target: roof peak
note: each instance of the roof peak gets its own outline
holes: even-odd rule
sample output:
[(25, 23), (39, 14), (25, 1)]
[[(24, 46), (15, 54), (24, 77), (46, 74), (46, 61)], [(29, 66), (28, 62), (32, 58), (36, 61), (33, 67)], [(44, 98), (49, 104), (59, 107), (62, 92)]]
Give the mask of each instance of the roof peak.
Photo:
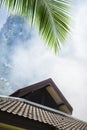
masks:
[[(62, 93), (51, 78), (45, 80), (34, 84), (18, 90), (9, 96), (24, 98), (30, 101), (32, 101), (38, 103), (43, 104), (43, 100), (44, 100), (44, 105), (47, 106), (48, 106), (52, 108), (59, 109), (59, 110), (69, 114), (72, 114), (73, 109), (72, 107)], [(39, 97), (39, 100), (36, 99), (36, 97)], [(48, 97), (44, 99), (43, 98), (45, 97)], [(44, 96), (43, 94), (44, 91)], [(48, 99), (48, 103), (47, 101)]]

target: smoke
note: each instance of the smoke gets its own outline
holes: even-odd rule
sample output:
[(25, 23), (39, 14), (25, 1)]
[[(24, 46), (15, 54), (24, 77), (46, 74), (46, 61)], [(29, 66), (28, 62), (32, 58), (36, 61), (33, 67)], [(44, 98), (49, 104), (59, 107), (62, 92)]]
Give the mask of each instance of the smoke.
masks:
[[(16, 59), (15, 54), (17, 57), (16, 52), (17, 54), (17, 49), (20, 48), (20, 49), (25, 48), (25, 51), (27, 47), (30, 46), (29, 41), (31, 38), (32, 30), (30, 34), (30, 32), (28, 23), (25, 20), (25, 19), (19, 16), (9, 16), (6, 22), (1, 29), (0, 34), (0, 79), (2, 83), (3, 81), (4, 87), (2, 84), (1, 82), (1, 86), (3, 86), (3, 87), (0, 87), (1, 91), (0, 90), (0, 94), (2, 94), (2, 88), (6, 88), (3, 92), (3, 94), (7, 94), (7, 95), (13, 91), (13, 89), (14, 91), (17, 85), (15, 84), (16, 82), (14, 79), (14, 83), (11, 79), (11, 75), (13, 75), (14, 71), (13, 71), (15, 67), (14, 63), (13, 65), (14, 56)], [(17, 73), (17, 69), (15, 72)], [(15, 79), (15, 77), (12, 78)], [(20, 83), (19, 86), (21, 85)], [(10, 90), (8, 91), (5, 90)]]
[[(32, 27), (32, 31), (29, 26), (29, 25), (25, 20), (25, 19), (19, 16), (9, 16), (6, 22), (1, 29), (0, 34), (0, 58), (1, 56), (0, 65), (0, 71), (1, 79), (5, 79), (1, 82), (4, 82), (5, 86), (4, 87), (0, 87), (0, 93), (2, 94), (2, 89), (5, 88), (7, 89), (4, 89), (9, 91), (4, 91), (4, 93), (3, 94), (8, 95), (20, 88), (23, 87), (27, 86), (35, 82), (36, 81), (37, 83), (40, 79), (43, 80), (43, 76), (45, 79), (45, 74), (46, 74), (44, 70), (44, 66), (42, 66), (42, 63), (44, 64), (44, 62), (46, 55), (44, 52), (45, 52), (45, 48), (47, 50), (49, 49), (44, 46), (43, 42), (36, 31), (34, 27)], [(40, 66), (40, 64), (42, 67), (42, 70)]]

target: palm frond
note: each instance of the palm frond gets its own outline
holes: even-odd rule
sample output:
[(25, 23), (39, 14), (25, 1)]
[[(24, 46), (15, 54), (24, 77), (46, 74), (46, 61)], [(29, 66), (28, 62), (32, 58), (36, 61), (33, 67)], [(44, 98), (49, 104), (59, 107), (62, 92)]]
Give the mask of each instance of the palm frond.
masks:
[(28, 18), (32, 25), (33, 22), (38, 28), (40, 33), (45, 40), (48, 45), (53, 48), (54, 48), (55, 52), (57, 52), (59, 48), (61, 43), (63, 43), (66, 38), (66, 36), (69, 32), (70, 28), (69, 25), (70, 13), (69, 15), (70, 9), (70, 0), (1, 0), (0, 5), (4, 5), (12, 12), (17, 13), (17, 14), (26, 16), (26, 18)]

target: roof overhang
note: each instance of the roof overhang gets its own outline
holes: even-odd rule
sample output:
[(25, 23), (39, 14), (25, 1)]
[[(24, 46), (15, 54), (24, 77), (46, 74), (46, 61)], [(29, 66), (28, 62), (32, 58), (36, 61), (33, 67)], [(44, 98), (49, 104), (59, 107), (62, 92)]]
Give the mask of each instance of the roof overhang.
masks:
[(47, 90), (47, 91), (51, 96), (58, 106), (58, 108), (59, 110), (68, 114), (72, 114), (73, 108), (72, 107), (62, 93), (58, 88), (55, 83), (54, 83), (52, 79), (48, 79), (40, 82), (26, 87), (18, 90), (9, 96), (17, 97), (21, 97), (20, 98), (24, 95), (32, 91), (33, 92), (39, 89), (44, 88)]

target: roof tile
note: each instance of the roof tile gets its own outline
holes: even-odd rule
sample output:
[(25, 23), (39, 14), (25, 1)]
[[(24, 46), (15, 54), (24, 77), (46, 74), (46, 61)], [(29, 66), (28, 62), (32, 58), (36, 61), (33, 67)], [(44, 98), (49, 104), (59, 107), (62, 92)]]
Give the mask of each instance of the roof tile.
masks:
[(16, 114), (19, 116), (21, 116), (25, 118), (33, 119), (33, 120), (41, 122), (46, 123), (59, 129), (60, 130), (87, 130), (87, 123), (81, 121), (73, 118), (71, 117), (66, 116), (62, 114), (63, 115), (53, 112), (49, 111), (45, 109), (43, 109), (37, 106), (32, 105), (26, 102), (20, 100), (19, 98), (19, 100), (13, 99), (9, 99), (9, 97), (7, 101), (7, 98), (0, 98), (0, 109), (1, 111), (5, 111), (9, 113)]

